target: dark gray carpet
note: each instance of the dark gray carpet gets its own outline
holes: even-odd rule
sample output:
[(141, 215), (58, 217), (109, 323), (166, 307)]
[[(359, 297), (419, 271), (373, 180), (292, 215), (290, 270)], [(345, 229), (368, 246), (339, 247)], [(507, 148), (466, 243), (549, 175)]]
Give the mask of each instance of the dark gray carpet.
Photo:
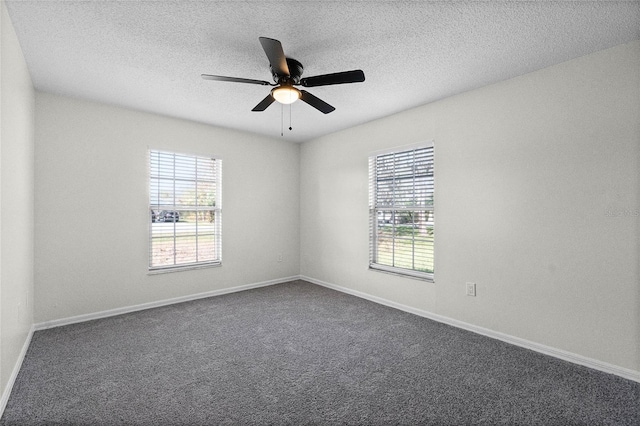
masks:
[(549, 425), (582, 424), (640, 424), (640, 384), (563, 361), (304, 282), (299, 281), (36, 332), (0, 424), (5, 425), (86, 425), (351, 424), (528, 424)]

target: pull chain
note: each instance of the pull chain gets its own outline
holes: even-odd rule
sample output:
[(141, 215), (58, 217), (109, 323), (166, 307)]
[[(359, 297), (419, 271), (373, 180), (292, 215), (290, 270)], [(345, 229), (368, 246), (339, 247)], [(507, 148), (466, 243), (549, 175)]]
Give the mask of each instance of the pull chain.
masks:
[[(281, 106), (281, 137), (285, 136), (284, 135), (284, 104), (280, 104)], [(290, 103), (289, 106), (289, 130), (292, 131), (292, 108)]]

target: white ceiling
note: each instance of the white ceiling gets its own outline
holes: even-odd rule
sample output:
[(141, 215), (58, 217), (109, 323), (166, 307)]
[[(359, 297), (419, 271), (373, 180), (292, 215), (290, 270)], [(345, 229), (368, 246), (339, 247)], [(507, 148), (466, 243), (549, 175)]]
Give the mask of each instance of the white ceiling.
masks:
[[(272, 136), (280, 137), (282, 112), (285, 117), (285, 139), (300, 142), (482, 86), (510, 78), (593, 52), (640, 38), (640, 1), (443, 2), (391, 1), (61, 1), (8, 0), (7, 5), (36, 89)], [(305, 68), (303, 77), (361, 68), (367, 77), (364, 83), (311, 88), (307, 90), (337, 108), (327, 116), (299, 101), (291, 107), (293, 131), (289, 131), (289, 108), (276, 103), (260, 114), (250, 110), (268, 94), (270, 87), (203, 80), (199, 76), (204, 73), (272, 81), (267, 58), (258, 40), (259, 35), (281, 40), (286, 55), (301, 61)]]

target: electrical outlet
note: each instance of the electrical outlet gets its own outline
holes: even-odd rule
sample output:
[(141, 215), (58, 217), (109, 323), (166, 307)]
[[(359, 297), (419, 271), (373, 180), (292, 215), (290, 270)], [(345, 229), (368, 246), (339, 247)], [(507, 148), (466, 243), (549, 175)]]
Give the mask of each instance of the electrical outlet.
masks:
[(466, 285), (466, 295), (469, 296), (476, 296), (476, 284), (471, 282), (467, 282)]

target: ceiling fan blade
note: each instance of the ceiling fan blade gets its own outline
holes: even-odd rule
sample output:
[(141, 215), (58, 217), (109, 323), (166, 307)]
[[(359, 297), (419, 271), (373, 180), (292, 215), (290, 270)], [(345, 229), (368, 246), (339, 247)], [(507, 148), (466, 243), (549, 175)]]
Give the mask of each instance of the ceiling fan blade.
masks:
[(300, 84), (305, 87), (311, 87), (331, 85), (350, 83), (361, 82), (365, 81), (365, 76), (363, 70), (353, 70), (351, 71), (346, 71), (303, 78), (300, 80)]
[(287, 64), (285, 55), (280, 41), (274, 39), (263, 37), (259, 37), (259, 40), (265, 52), (273, 71), (279, 76), (289, 76), (290, 72)]
[(300, 90), (302, 95), (300, 99), (325, 114), (327, 114), (335, 110), (335, 108), (329, 104), (304, 90)]
[(263, 111), (272, 104), (275, 100), (271, 94), (269, 94), (258, 104), (251, 110), (254, 112), (261, 112)]
[(200, 76), (204, 79), (209, 80), (229, 82), (242, 83), (256, 84), (263, 85), (274, 85), (266, 81), (260, 80), (249, 79), (232, 77), (213, 75), (203, 74)]

